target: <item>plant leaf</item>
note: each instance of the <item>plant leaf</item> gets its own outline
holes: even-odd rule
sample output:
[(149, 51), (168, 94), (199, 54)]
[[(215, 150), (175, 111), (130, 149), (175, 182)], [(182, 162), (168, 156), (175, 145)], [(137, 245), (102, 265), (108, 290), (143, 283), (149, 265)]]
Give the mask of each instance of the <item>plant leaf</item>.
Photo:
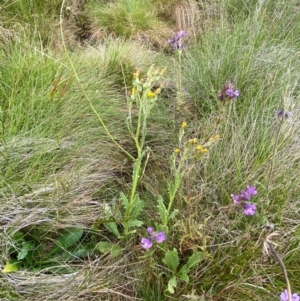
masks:
[(126, 210), (127, 207), (129, 203), (129, 201), (126, 195), (122, 192), (121, 191), (120, 195), (123, 205), (124, 209)]
[(110, 251), (112, 247), (112, 244), (108, 242), (102, 241), (104, 242), (101, 242), (97, 243), (96, 247), (98, 251), (100, 251), (102, 253), (106, 253)]
[(177, 214), (178, 214), (179, 210), (178, 209), (174, 209), (171, 214), (170, 213), (169, 219), (174, 219)]
[(190, 270), (198, 265), (198, 263), (202, 261), (203, 257), (203, 253), (201, 252), (196, 252), (192, 254), (188, 260), (188, 262), (180, 269), (179, 274), (185, 274), (189, 273)]
[(15, 263), (7, 261), (5, 266), (3, 270), (2, 269), (2, 273), (7, 273), (14, 272), (19, 270), (17, 263)]
[(111, 249), (111, 257), (114, 258), (116, 257), (121, 253), (122, 249), (119, 245), (113, 245)]
[(157, 206), (160, 218), (162, 223), (164, 224), (167, 220), (168, 216), (167, 217), (168, 213), (164, 203), (162, 196), (159, 196), (157, 202), (158, 203)]
[(134, 198), (134, 202), (133, 200), (134, 206), (131, 213), (132, 218), (134, 218), (138, 217), (138, 216), (142, 210), (144, 206), (144, 202), (140, 199), (138, 194), (136, 194)]
[(114, 234), (118, 239), (121, 235), (119, 232), (118, 227), (117, 229), (117, 224), (114, 222), (110, 222), (108, 223), (104, 223), (104, 227), (110, 232)]
[(175, 276), (174, 276), (169, 280), (168, 284), (168, 288), (167, 288), (170, 293), (173, 294), (174, 294), (175, 290), (174, 292), (174, 288), (178, 287), (177, 286), (177, 281)]
[(189, 278), (187, 274), (183, 273), (184, 274), (179, 274), (178, 277), (187, 283), (189, 283)]
[(139, 220), (131, 220), (127, 222), (124, 222), (124, 228), (131, 229), (129, 228), (136, 227), (141, 227), (143, 224), (143, 222)]
[(55, 242), (56, 245), (50, 250), (49, 255), (54, 254), (61, 251), (66, 249), (72, 246), (78, 242), (82, 236), (83, 235), (83, 231), (81, 228), (75, 227), (68, 227), (70, 228), (66, 228), (63, 232), (58, 238)]
[(172, 270), (175, 274), (179, 265), (179, 259), (177, 249), (173, 248), (173, 251), (167, 251), (163, 260), (162, 260), (165, 265), (171, 270)]
[(22, 248), (18, 253), (17, 259), (20, 260), (22, 260), (29, 254), (27, 253), (35, 248), (35, 244), (32, 242), (23, 242), (22, 244)]

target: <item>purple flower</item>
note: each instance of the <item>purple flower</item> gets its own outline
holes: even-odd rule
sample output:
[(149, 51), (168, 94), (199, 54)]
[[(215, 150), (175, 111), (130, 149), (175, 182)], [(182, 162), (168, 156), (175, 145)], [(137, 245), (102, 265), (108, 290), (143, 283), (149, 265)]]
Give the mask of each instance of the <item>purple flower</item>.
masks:
[(166, 239), (166, 237), (165, 232), (154, 232), (152, 227), (148, 227), (147, 230), (150, 236), (149, 238), (144, 238), (144, 236), (141, 240), (141, 245), (144, 249), (148, 249), (152, 247), (153, 241), (156, 241), (157, 243), (161, 243), (165, 241)]
[(231, 100), (235, 99), (236, 98), (240, 95), (240, 91), (239, 90), (235, 90), (234, 87), (233, 83), (229, 81), (223, 86), (222, 90), (219, 90), (218, 93), (218, 99), (222, 101)]
[(240, 197), (241, 196), (232, 194), (230, 195), (234, 202), (234, 204), (238, 204), (240, 201)]
[(290, 111), (286, 111), (284, 115), (285, 118), (287, 118), (291, 116), (291, 112)]
[(250, 201), (251, 197), (257, 194), (257, 191), (255, 187), (247, 185), (247, 189), (246, 190), (242, 190), (241, 189), (240, 194), (236, 195), (237, 194), (232, 194), (230, 195), (235, 205), (239, 205), (243, 207), (243, 211), (245, 215), (253, 215), (256, 213), (256, 209), (257, 209), (255, 204), (249, 204), (248, 202)]
[(244, 203), (243, 205), (244, 211), (244, 215), (254, 215), (256, 211), (256, 209), (257, 209), (255, 204), (250, 204)]
[(148, 238), (142, 238), (141, 240), (141, 244), (144, 249), (148, 249), (152, 247), (152, 240)]
[(247, 192), (250, 196), (250, 197), (254, 195), (257, 195), (257, 191), (255, 187), (253, 186), (251, 186), (247, 185)]
[(278, 116), (282, 116), (283, 112), (283, 109), (281, 108), (279, 108), (277, 112), (277, 116), (280, 117)]
[(277, 116), (280, 117), (281, 117), (283, 114), (285, 118), (289, 118), (291, 116), (291, 112), (289, 111), (283, 112), (285, 111), (281, 108), (279, 108), (277, 112)]
[[(288, 301), (288, 293), (286, 289), (285, 291), (280, 294), (280, 300), (283, 301)], [(292, 301), (300, 301), (300, 297), (297, 293), (293, 293), (295, 294), (292, 294)]]
[(230, 88), (226, 90), (225, 93), (230, 99), (233, 99), (239, 96), (240, 95), (240, 91), (238, 90), (234, 90), (231, 88)]
[(156, 238), (157, 243), (161, 243), (166, 240), (166, 237), (165, 232), (158, 232), (156, 235), (155, 240)]
[(182, 40), (187, 34), (186, 32), (181, 30), (181, 31), (178, 32), (175, 37), (172, 38), (167, 41), (169, 42), (167, 43), (172, 44), (172, 45), (174, 49), (183, 49), (184, 47), (184, 43), (183, 45)]
[(152, 227), (148, 227), (147, 230), (147, 231), (151, 236), (153, 233), (153, 228)]

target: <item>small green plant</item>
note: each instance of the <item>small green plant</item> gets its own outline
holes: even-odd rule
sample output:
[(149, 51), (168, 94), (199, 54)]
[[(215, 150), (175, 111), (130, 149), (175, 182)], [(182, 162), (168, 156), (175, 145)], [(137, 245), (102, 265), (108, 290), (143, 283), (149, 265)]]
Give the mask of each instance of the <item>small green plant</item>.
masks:
[(173, 295), (177, 286), (177, 280), (178, 278), (182, 280), (187, 283), (189, 283), (189, 273), (195, 268), (196, 268), (203, 258), (203, 256), (202, 252), (195, 252), (190, 256), (185, 264), (180, 268), (179, 269), (180, 264), (180, 260), (177, 249), (173, 248), (172, 252), (170, 250), (165, 253), (165, 257), (161, 260), (169, 270), (170, 277), (168, 281), (167, 291)]

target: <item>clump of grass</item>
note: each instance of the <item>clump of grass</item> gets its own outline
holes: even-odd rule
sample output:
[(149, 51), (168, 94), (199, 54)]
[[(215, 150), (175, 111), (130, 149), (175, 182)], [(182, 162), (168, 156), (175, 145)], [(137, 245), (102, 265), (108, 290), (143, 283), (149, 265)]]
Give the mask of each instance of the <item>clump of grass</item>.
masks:
[(92, 1), (86, 5), (86, 13), (91, 21), (91, 39), (96, 39), (109, 36), (117, 37), (134, 38), (142, 41), (144, 40), (158, 46), (166, 45), (166, 38), (170, 35), (171, 31), (168, 26), (167, 23), (159, 18), (157, 8), (152, 1), (145, 1), (142, 6), (138, 0), (122, 1), (105, 3), (100, 3), (96, 1)]
[[(0, 36), (4, 37), (3, 42), (8, 41), (5, 37), (10, 36), (10, 39), (14, 39), (25, 34), (28, 39), (34, 40), (44, 47), (57, 48), (61, 47), (59, 21), (60, 16), (61, 0), (54, 0), (49, 3), (39, 0), (36, 1), (32, 0), (25, 1), (21, 0), (16, 1), (8, 0), (2, 4), (0, 13), (1, 19), (0, 26), (2, 27)], [(82, 10), (82, 1), (76, 0), (70, 0), (63, 9), (64, 18), (67, 25), (65, 35), (65, 40), (69, 47), (73, 47), (74, 45), (78, 44), (76, 40), (79, 30), (78, 20)]]

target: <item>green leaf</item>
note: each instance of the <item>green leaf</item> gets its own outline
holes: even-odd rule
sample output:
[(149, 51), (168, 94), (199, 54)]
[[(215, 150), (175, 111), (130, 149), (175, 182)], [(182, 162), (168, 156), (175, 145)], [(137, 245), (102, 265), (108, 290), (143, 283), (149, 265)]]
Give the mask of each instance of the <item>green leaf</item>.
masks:
[(110, 223), (105, 223), (104, 226), (108, 231), (114, 234), (117, 238), (121, 236), (121, 235), (118, 230), (117, 225), (115, 222), (108, 222)]
[(23, 242), (22, 244), (22, 248), (18, 253), (17, 259), (20, 260), (22, 260), (29, 254), (27, 253), (35, 248), (35, 244), (32, 242)]
[(179, 274), (178, 277), (187, 283), (189, 283), (189, 278), (187, 274), (183, 273), (184, 274)]
[(81, 228), (73, 227), (68, 227), (70, 228), (66, 228), (63, 232), (58, 238), (58, 239), (54, 241), (56, 245), (50, 250), (49, 255), (54, 254), (58, 252), (63, 251), (77, 243), (79, 241), (83, 234), (83, 230)]
[(163, 260), (162, 260), (165, 265), (171, 270), (172, 270), (175, 274), (179, 265), (179, 259), (177, 251), (177, 249), (173, 248), (173, 251), (167, 251)]
[(203, 253), (201, 252), (196, 252), (192, 254), (188, 260), (188, 262), (180, 269), (179, 274), (185, 274), (189, 273), (189, 271), (193, 268), (195, 268), (198, 264), (200, 262), (203, 260)]
[(129, 203), (129, 201), (126, 195), (122, 192), (121, 191), (120, 196), (124, 207), (125, 211)]
[(140, 173), (142, 160), (144, 156), (145, 152), (146, 151), (142, 152), (140, 156), (139, 156), (135, 162), (134, 166), (133, 167), (133, 173), (132, 178), (134, 182), (135, 180), (135, 179), (140, 177)]
[(100, 251), (102, 253), (106, 253), (110, 251), (112, 247), (112, 244), (108, 242), (100, 242), (98, 243), (97, 243), (96, 247), (98, 251)]
[(119, 245), (108, 243), (110, 242), (99, 242), (96, 246), (97, 249), (102, 253), (110, 253), (111, 257), (114, 258), (118, 256), (121, 253), (122, 249)]
[(160, 218), (162, 223), (165, 223), (166, 222), (168, 217), (168, 213), (166, 208), (164, 204), (164, 202), (162, 196), (159, 196), (157, 202), (158, 203), (157, 206)]
[(18, 266), (16, 262), (11, 262), (7, 261), (5, 266), (3, 270), (2, 269), (2, 273), (7, 273), (14, 272), (19, 270)]
[(131, 220), (127, 222), (124, 222), (124, 228), (129, 229), (133, 227), (141, 227), (143, 224), (143, 222), (139, 220)]
[(168, 285), (168, 286), (167, 290), (172, 294), (174, 294), (175, 290), (174, 292), (174, 288), (178, 287), (177, 286), (177, 281), (175, 276), (174, 276), (169, 280)]
[(169, 195), (173, 195), (174, 193), (174, 183), (170, 181), (169, 183), (168, 181), (168, 189)]
[(144, 206), (144, 202), (140, 199), (138, 194), (136, 194), (133, 201), (134, 206), (131, 213), (132, 218), (134, 218), (138, 217), (138, 216), (142, 210)]
[(179, 210), (178, 209), (174, 209), (171, 214), (170, 213), (169, 219), (174, 219), (177, 214), (178, 214)]
[(116, 257), (121, 253), (122, 249), (119, 245), (113, 245), (111, 249), (111, 257), (114, 258)]
[(179, 188), (181, 184), (181, 182), (182, 176), (180, 171), (178, 169), (175, 173), (175, 190), (176, 192)]

